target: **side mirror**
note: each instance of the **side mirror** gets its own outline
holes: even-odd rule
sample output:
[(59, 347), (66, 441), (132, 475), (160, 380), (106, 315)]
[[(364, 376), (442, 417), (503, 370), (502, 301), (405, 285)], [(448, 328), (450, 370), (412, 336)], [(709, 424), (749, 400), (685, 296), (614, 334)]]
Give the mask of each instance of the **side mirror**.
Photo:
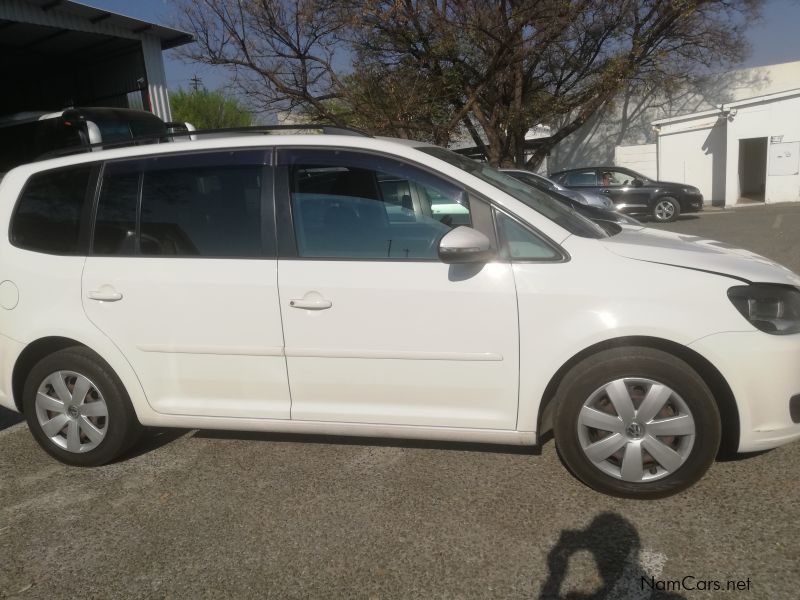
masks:
[(633, 179), (631, 183), (633, 187), (642, 187), (644, 184), (642, 180), (638, 179)]
[(480, 263), (489, 261), (494, 255), (491, 249), (491, 243), (488, 237), (476, 230), (465, 226), (459, 226), (443, 236), (439, 243), (438, 255), (441, 261), (448, 264), (461, 263)]

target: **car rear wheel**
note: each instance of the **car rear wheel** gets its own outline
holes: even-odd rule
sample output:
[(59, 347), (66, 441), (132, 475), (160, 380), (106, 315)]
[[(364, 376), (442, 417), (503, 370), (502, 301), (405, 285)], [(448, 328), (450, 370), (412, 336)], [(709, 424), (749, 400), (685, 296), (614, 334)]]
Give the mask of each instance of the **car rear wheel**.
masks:
[(24, 413), (33, 436), (45, 451), (64, 463), (79, 466), (96, 466), (108, 463), (130, 448), (140, 435), (141, 428), (124, 387), (110, 367), (98, 356), (87, 348), (73, 347), (56, 352), (42, 359), (31, 371), (26, 380), (23, 399)]
[(680, 214), (680, 205), (673, 197), (662, 197), (657, 200), (653, 208), (653, 216), (656, 221), (665, 223), (674, 221)]
[(556, 394), (555, 439), (559, 453), (568, 468), (582, 481), (596, 490), (618, 496), (634, 498), (654, 498), (667, 496), (685, 489), (702, 477), (714, 460), (720, 443), (721, 429), (719, 413), (711, 392), (696, 372), (685, 362), (662, 351), (640, 347), (605, 350), (576, 365), (564, 379)]

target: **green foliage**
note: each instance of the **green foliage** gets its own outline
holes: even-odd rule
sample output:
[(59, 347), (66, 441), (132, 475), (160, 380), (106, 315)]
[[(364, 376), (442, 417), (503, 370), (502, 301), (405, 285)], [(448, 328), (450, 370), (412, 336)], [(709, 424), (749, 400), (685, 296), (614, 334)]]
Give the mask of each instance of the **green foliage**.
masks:
[(185, 91), (181, 89), (170, 94), (170, 100), (173, 120), (192, 123), (197, 129), (209, 129), (250, 126), (253, 121), (253, 116), (236, 98), (225, 95), (221, 90), (210, 90)]

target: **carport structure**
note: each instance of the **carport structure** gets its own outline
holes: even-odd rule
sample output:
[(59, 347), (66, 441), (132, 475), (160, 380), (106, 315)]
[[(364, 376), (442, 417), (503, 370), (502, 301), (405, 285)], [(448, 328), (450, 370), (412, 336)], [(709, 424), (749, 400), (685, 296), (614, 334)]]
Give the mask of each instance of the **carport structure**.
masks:
[(3, 0), (0, 4), (0, 79), (4, 93), (0, 94), (0, 116), (29, 111), (54, 111), (70, 106), (108, 106), (149, 110), (165, 120), (171, 119), (162, 51), (191, 42), (193, 38), (188, 33), (66, 0)]

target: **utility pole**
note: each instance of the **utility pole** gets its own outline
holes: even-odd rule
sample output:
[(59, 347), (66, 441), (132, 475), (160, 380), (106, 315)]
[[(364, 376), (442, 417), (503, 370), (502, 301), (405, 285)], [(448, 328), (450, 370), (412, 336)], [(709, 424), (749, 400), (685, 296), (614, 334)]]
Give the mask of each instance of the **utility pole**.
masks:
[(195, 93), (196, 92), (197, 92), (202, 84), (202, 79), (195, 74), (190, 80), (190, 85)]

